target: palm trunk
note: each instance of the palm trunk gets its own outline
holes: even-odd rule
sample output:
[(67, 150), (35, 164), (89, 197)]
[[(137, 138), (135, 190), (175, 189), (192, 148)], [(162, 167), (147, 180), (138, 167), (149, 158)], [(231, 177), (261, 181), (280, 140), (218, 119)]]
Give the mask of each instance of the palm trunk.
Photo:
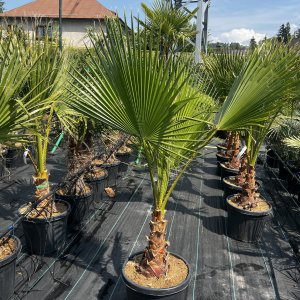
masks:
[(226, 164), (227, 167), (233, 169), (239, 169), (240, 165), (240, 159), (238, 157), (240, 151), (239, 149), (240, 145), (240, 141), (239, 134), (235, 134), (232, 150), (232, 158), (230, 162)]
[(166, 240), (166, 228), (167, 222), (164, 218), (163, 212), (159, 210), (155, 210), (152, 215), (152, 219), (150, 223), (150, 234), (148, 237), (148, 246), (144, 251), (143, 257), (140, 264), (139, 269), (145, 276), (150, 277), (156, 276), (158, 278), (166, 275), (168, 271), (169, 267), (168, 258), (169, 260), (169, 254), (167, 250), (169, 244)]
[(241, 206), (245, 209), (249, 209), (253, 208), (257, 206), (257, 200), (255, 188), (256, 188), (255, 173), (255, 168), (252, 166), (248, 166), (247, 170), (246, 179), (244, 184), (242, 193), (238, 200), (237, 200), (240, 206)]
[(35, 190), (35, 200), (40, 202), (37, 207), (37, 216), (51, 217), (53, 213), (58, 211), (57, 210), (54, 201), (52, 201), (52, 196), (50, 196), (42, 200), (40, 200), (50, 193), (49, 179), (49, 175), (46, 169), (43, 173), (38, 174), (35, 176), (33, 176), (34, 184), (36, 189)]
[[(69, 141), (68, 162), (69, 160), (68, 173), (67, 178), (71, 178), (75, 176), (82, 168), (86, 166), (92, 162), (92, 154), (91, 149), (83, 150), (80, 149), (80, 145), (76, 142), (77, 141), (70, 136)], [(83, 173), (74, 179), (69, 187), (65, 192), (69, 195), (74, 195), (81, 196), (86, 194), (86, 185), (84, 179), (84, 173)]]
[(228, 132), (228, 135), (225, 143), (226, 143), (227, 150), (226, 148), (225, 155), (226, 157), (230, 157), (232, 153), (232, 149), (234, 140), (234, 134), (231, 133), (233, 132)]
[(247, 170), (248, 167), (247, 162), (247, 158), (244, 154), (241, 160), (241, 164), (239, 169), (239, 173), (235, 178), (235, 183), (239, 186), (243, 186), (246, 180)]

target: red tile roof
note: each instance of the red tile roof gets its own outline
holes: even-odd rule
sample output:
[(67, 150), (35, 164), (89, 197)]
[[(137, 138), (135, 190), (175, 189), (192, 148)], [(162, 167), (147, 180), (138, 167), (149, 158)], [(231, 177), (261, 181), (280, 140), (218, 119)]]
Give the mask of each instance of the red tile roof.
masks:
[[(106, 8), (101, 4), (95, 0), (63, 0), (62, 13), (63, 11), (63, 18), (80, 19), (103, 19), (106, 17), (116, 17), (116, 14)], [(58, 18), (59, 14), (59, 0), (37, 0), (30, 3), (0, 14), (0, 17), (39, 17)]]

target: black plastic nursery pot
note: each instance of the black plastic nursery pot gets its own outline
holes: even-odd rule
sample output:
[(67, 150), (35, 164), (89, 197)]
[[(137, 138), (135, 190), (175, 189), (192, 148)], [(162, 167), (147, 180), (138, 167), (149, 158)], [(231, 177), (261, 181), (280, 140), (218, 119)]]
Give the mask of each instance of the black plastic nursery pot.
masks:
[(103, 199), (103, 195), (104, 189), (106, 185), (108, 175), (106, 174), (102, 176), (97, 178), (85, 178), (85, 180), (92, 188), (92, 200), (94, 201), (98, 201)]
[(122, 173), (123, 173), (127, 172), (128, 168), (128, 165), (130, 161), (131, 155), (131, 153), (117, 153), (116, 156), (120, 162), (119, 169), (118, 171)]
[(69, 204), (71, 209), (70, 214), (68, 220), (68, 225), (73, 226), (80, 225), (83, 220), (87, 214), (89, 210), (92, 200), (92, 193), (93, 191), (91, 186), (90, 185), (91, 192), (87, 193), (87, 194), (82, 196), (70, 195), (61, 195), (57, 193), (55, 195), (55, 199), (58, 200), (62, 200), (68, 203)]
[(217, 144), (217, 149), (218, 153), (220, 151), (224, 151), (228, 148), (226, 147), (221, 144)]
[(9, 168), (14, 168), (19, 166), (20, 165), (24, 164), (23, 161), (22, 154), (22, 150), (20, 149), (10, 148), (12, 149), (8, 149), (5, 158), (6, 156), (6, 167)]
[(222, 130), (219, 130), (217, 131), (215, 136), (221, 139), (226, 139), (227, 136), (227, 132)]
[[(239, 193), (242, 191), (242, 187), (235, 184), (229, 181), (229, 179), (231, 180), (235, 179), (235, 176), (231, 176), (223, 178), (223, 196), (224, 200), (226, 200), (228, 196)], [(260, 187), (260, 185), (257, 181), (256, 183), (256, 191), (258, 191)]]
[(144, 287), (132, 281), (126, 277), (124, 270), (126, 265), (128, 261), (132, 259), (136, 256), (141, 254), (144, 252), (138, 252), (129, 257), (125, 262), (123, 266), (121, 276), (126, 286), (127, 299), (130, 300), (160, 300), (158, 299), (165, 300), (186, 300), (186, 290), (190, 282), (191, 278), (191, 268), (187, 261), (179, 255), (173, 253), (169, 253), (183, 261), (187, 266), (189, 271), (187, 278), (183, 282), (176, 286), (169, 288), (161, 288), (157, 289)]
[(269, 210), (262, 212), (255, 212), (232, 206), (229, 202), (230, 199), (237, 196), (237, 194), (231, 195), (226, 199), (227, 205), (228, 214), (227, 229), (227, 233), (230, 238), (241, 241), (251, 243), (257, 242), (261, 238), (265, 225), (269, 219), (272, 211), (272, 207), (270, 203), (266, 201), (270, 207)]
[(236, 176), (239, 172), (239, 169), (232, 169), (227, 167), (224, 163), (220, 163), (221, 173), (221, 177), (222, 187), (223, 185), (223, 179), (226, 177), (232, 176)]
[(5, 158), (0, 156), (0, 179), (5, 176), (5, 171), (6, 163)]
[(227, 162), (232, 158), (228, 157), (227, 157), (219, 153), (216, 154), (217, 160), (217, 175), (219, 175), (220, 177), (221, 173), (221, 169), (220, 164), (223, 162)]
[(298, 193), (300, 190), (300, 166), (298, 161), (287, 161), (287, 168), (288, 168), (290, 172), (288, 172), (286, 179), (286, 180), (288, 184), (288, 190), (292, 193)]
[(120, 161), (116, 161), (116, 162), (109, 164), (104, 164), (100, 166), (108, 171), (107, 184), (108, 187), (115, 186), (116, 186), (117, 182), (117, 179), (119, 167), (121, 163)]
[(17, 257), (21, 250), (21, 243), (19, 239), (15, 236), (10, 236), (16, 241), (17, 245), (15, 250), (9, 257), (3, 258), (5, 259), (0, 260), (0, 300), (6, 300), (12, 297), (14, 293), (15, 279), (16, 267), (16, 263)]
[(279, 160), (278, 165), (279, 169), (278, 178), (284, 180), (286, 180), (288, 175), (289, 175), (289, 173), (287, 167), (283, 161)]
[(59, 200), (58, 202), (63, 203), (68, 208), (61, 215), (50, 218), (28, 218), (24, 217), (22, 221), (23, 230), (25, 237), (26, 244), (28, 251), (32, 254), (41, 255), (45, 255), (50, 254), (61, 249), (65, 243), (67, 231), (67, 222), (71, 209), (70, 205), (65, 201)]
[(268, 149), (267, 152), (266, 162), (269, 167), (272, 168), (278, 168), (279, 166), (279, 160), (277, 156), (277, 155), (273, 149)]

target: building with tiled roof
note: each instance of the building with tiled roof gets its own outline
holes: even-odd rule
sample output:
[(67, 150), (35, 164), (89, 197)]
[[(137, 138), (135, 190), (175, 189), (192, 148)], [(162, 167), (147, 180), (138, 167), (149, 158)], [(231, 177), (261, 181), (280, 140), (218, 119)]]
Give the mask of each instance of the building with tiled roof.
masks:
[[(62, 0), (63, 34), (63, 38), (65, 42), (74, 46), (84, 46), (86, 34), (88, 28), (99, 26), (105, 18), (113, 18), (117, 15), (95, 0)], [(0, 14), (0, 18), (9, 24), (14, 23), (20, 24), (28, 30), (30, 31), (35, 30), (38, 36), (40, 36), (44, 34), (49, 25), (53, 27), (58, 26), (59, 12), (59, 0), (37, 0)]]

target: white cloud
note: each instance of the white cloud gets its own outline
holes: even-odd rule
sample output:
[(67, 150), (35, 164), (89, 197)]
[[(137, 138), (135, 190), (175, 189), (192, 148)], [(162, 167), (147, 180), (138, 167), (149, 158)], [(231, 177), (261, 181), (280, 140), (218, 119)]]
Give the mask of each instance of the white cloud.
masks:
[(295, 24), (290, 24), (291, 30), (291, 34), (293, 34), (298, 28), (299, 27)]
[(237, 42), (243, 45), (248, 45), (251, 38), (253, 37), (255, 38), (257, 42), (263, 39), (267, 35), (265, 34), (256, 32), (252, 29), (241, 28), (237, 29), (234, 29), (228, 32), (224, 32), (219, 35), (219, 37), (214, 37), (216, 41), (217, 39), (223, 42), (229, 43), (233, 42)]

